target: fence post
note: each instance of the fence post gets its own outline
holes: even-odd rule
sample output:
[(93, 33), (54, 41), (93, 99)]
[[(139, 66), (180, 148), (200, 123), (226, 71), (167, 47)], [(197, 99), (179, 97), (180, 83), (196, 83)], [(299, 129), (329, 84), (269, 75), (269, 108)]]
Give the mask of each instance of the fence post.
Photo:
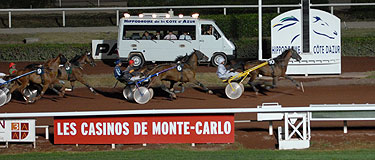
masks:
[(332, 5), (331, 8), (331, 13), (333, 16), (333, 10), (334, 10)]
[(59, 6), (61, 9), (62, 5), (62, 0), (59, 0)]
[(277, 13), (280, 14), (280, 7), (277, 7)]
[(100, 6), (100, 0), (98, 0), (98, 4), (97, 2), (99, 8)]
[(116, 26), (120, 25), (119, 24), (119, 10), (116, 10)]
[(9, 24), (8, 23), (9, 27), (10, 29), (12, 25), (11, 24), (11, 11), (8, 12), (9, 16), (8, 22)]
[(63, 15), (63, 26), (64, 28), (66, 24), (65, 21), (65, 11), (62, 11)]
[(222, 8), (224, 9), (224, 15), (227, 15), (226, 10), (226, 8)]

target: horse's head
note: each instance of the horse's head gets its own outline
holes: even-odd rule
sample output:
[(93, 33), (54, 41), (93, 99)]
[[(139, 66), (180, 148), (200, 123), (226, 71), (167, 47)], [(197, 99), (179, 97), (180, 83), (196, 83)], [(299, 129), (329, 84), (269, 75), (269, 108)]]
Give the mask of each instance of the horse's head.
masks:
[(320, 36), (322, 36), (330, 39), (334, 39), (336, 38), (338, 34), (336, 30), (335, 30), (326, 22), (318, 16), (315, 16), (313, 21), (312, 24), (312, 29), (314, 33)]
[(83, 55), (84, 57), (84, 61), (85, 63), (89, 63), (90, 65), (94, 67), (95, 65), (96, 67), (96, 64), (93, 58), (91, 53), (89, 52)]
[(291, 53), (291, 58), (295, 59), (295, 60), (299, 61), (303, 58), (297, 53), (297, 51), (292, 48), (290, 49), (289, 50), (290, 55)]
[(66, 57), (62, 54), (59, 54), (58, 56), (53, 59), (50, 60), (46, 62), (46, 65), (50, 68), (54, 68), (55, 66), (57, 69), (60, 64), (65, 64), (67, 61)]
[(200, 61), (208, 61), (209, 59), (206, 55), (201, 52), (202, 51), (196, 50), (194, 48), (194, 52), (193, 51), (192, 55), (195, 54), (197, 56), (197, 60)]

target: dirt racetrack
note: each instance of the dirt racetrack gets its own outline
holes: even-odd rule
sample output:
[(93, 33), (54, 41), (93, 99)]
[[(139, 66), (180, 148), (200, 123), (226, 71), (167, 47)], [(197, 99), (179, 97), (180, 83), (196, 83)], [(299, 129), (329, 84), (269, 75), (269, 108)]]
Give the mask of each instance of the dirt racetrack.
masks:
[[(168, 100), (165, 94), (156, 89), (154, 98), (149, 103), (142, 105), (125, 101), (122, 95), (122, 88), (97, 88), (99, 95), (92, 94), (88, 89), (84, 88), (77, 89), (72, 92), (68, 92), (65, 98), (58, 97), (52, 93), (48, 94), (43, 98), (34, 104), (24, 104), (23, 99), (16, 95), (10, 103), (0, 108), (0, 113), (21, 112), (82, 111), (115, 110), (163, 109), (170, 108), (176, 109), (195, 108), (254, 108), (258, 105), (268, 102), (277, 102), (285, 107), (303, 107), (312, 104), (335, 104), (368, 103), (375, 104), (375, 89), (374, 80), (369, 80), (351, 79), (349, 84), (346, 79), (337, 79), (305, 80), (305, 91), (304, 93), (289, 85), (282, 85), (276, 89), (264, 90), (257, 98), (250, 88), (246, 88), (246, 92), (238, 100), (231, 100), (225, 97), (224, 88), (213, 88), (214, 94), (210, 96), (198, 89), (188, 88), (184, 93), (178, 94), (178, 99), (173, 101)], [(359, 148), (375, 146), (375, 126), (373, 122), (357, 122), (349, 121), (349, 134), (343, 134), (342, 129), (342, 122), (312, 122), (312, 148), (343, 148)], [(236, 123), (235, 142), (241, 144), (247, 148), (253, 148), (274, 149), (277, 142), (276, 136), (268, 136), (268, 122), (253, 122), (249, 123)], [(375, 70), (375, 58), (361, 57), (343, 57), (343, 62), (342, 66), (343, 72), (363, 72)], [(50, 145), (54, 142), (47, 141), (41, 138), (37, 147), (41, 151), (57, 151), (71, 148), (68, 150), (96, 150), (109, 149), (109, 146), (97, 145), (85, 145), (75, 148), (71, 145)], [(87, 70), (88, 74), (101, 73), (112, 73), (112, 68), (100, 63), (95, 69), (95, 71)], [(0, 150), (0, 153), (5, 152), (17, 152), (32, 151), (30, 146), (26, 147), (18, 144), (13, 144), (12, 150)], [(239, 114), (234, 116), (236, 120), (256, 120), (256, 114)], [(53, 118), (37, 118), (37, 125), (53, 125)], [(215, 68), (209, 67), (200, 67), (201, 72), (207, 72), (215, 71)], [(276, 127), (283, 124), (280, 122), (274, 122), (274, 131), (276, 134)], [(220, 148), (234, 148), (237, 145), (231, 144)], [(345, 82), (338, 85), (325, 84), (329, 81), (330, 83), (341, 82)], [(122, 148), (134, 148), (134, 145), (126, 145)], [(5, 64), (1, 63), (1, 71), (3, 71)], [(38, 131), (38, 135), (44, 137), (41, 131)], [(289, 83), (282, 79), (281, 84)], [(50, 127), (50, 133), (53, 134), (53, 129)], [(211, 145), (201, 145), (204, 147)]]

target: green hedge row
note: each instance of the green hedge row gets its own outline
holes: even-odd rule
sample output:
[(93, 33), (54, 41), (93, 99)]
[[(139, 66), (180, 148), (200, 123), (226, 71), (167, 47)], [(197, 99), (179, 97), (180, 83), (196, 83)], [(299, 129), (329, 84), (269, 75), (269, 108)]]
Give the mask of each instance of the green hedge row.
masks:
[(345, 56), (375, 56), (375, 45), (374, 47), (375, 41), (375, 37), (344, 37), (346, 38), (342, 38), (342, 55)]
[(81, 54), (87, 51), (91, 51), (91, 44), (1, 44), (0, 47), (0, 61), (42, 61), (50, 59), (57, 56), (59, 54), (63, 54), (69, 59), (73, 58), (76, 54)]
[[(258, 35), (258, 15), (256, 14), (237, 14), (233, 15), (202, 15), (201, 18), (204, 19), (210, 19), (214, 20), (221, 30), (225, 33), (227, 38), (233, 39), (237, 39), (253, 37), (257, 37)], [(270, 22), (273, 18), (277, 16), (276, 12), (275, 14), (264, 14), (262, 20), (263, 26), (262, 24), (263, 36), (270, 36)]]
[[(42, 61), (50, 59), (56, 56), (61, 53), (65, 55), (69, 59), (73, 57), (77, 54), (80, 54), (91, 50), (91, 44), (0, 44), (0, 61)], [(375, 44), (375, 37), (365, 37), (355, 38), (349, 37), (351, 38), (342, 38), (342, 56), (375, 56), (375, 46), (372, 44)], [(243, 38), (232, 41), (236, 44), (237, 52), (239, 58), (249, 58), (256, 59), (258, 56), (258, 40), (253, 38)], [(270, 55), (271, 45), (270, 39), (266, 38), (262, 41), (263, 45), (263, 57), (268, 59)]]

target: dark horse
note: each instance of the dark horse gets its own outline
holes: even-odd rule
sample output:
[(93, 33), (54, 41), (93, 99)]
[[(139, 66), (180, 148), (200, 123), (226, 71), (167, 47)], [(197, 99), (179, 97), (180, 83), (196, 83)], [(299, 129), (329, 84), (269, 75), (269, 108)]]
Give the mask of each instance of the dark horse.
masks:
[[(195, 84), (203, 88), (203, 90), (209, 93), (210, 94), (212, 94), (212, 91), (210, 90), (201, 83), (195, 79), (196, 71), (198, 63), (200, 60), (207, 61), (209, 57), (205, 56), (201, 51), (195, 50), (191, 54), (181, 58), (182, 70), (178, 72), (178, 67), (172, 69), (160, 74), (159, 76), (154, 77), (148, 85), (147, 87), (161, 87), (161, 89), (169, 93), (171, 98), (176, 98), (176, 96), (174, 92), (169, 90), (163, 82), (169, 81), (171, 84), (171, 88), (176, 82), (187, 83), (185, 82), (190, 82)], [(178, 64), (162, 64), (157, 66), (149, 72), (148, 71), (148, 75), (152, 75), (169, 68), (176, 66)]]
[[(66, 62), (66, 58), (61, 54), (60, 53), (57, 57), (48, 61), (42, 65), (44, 69), (43, 70), (43, 74), (39, 75), (35, 72), (31, 74), (18, 79), (14, 82), (12, 87), (10, 91), (11, 93), (18, 88), (19, 91), (23, 94), (26, 87), (31, 83), (35, 84), (39, 84), (42, 86), (42, 90), (40, 94), (36, 97), (29, 99), (30, 97), (26, 100), (26, 103), (33, 102), (41, 98), (49, 87), (57, 80), (58, 69), (60, 64), (63, 62)], [(34, 66), (38, 66), (40, 65), (30, 65), (25, 68), (25, 69), (17, 71), (17, 76), (27, 73), (36, 69), (36, 67)], [(60, 97), (64, 96), (64, 91), (60, 92), (58, 92)]]
[(76, 55), (73, 59), (69, 61), (71, 65), (69, 69), (66, 69), (66, 66), (59, 67), (58, 74), (58, 79), (61, 80), (66, 80), (70, 82), (72, 88), (71, 88), (73, 91), (74, 87), (75, 81), (78, 81), (83, 84), (90, 89), (90, 91), (96, 94), (95, 90), (84, 80), (83, 75), (84, 75), (83, 71), (83, 67), (88, 63), (92, 66), (96, 66), (95, 62), (90, 53), (84, 53), (81, 55)]
[[(258, 74), (260, 74), (264, 76), (269, 76), (273, 78), (272, 88), (276, 87), (277, 79), (278, 81), (279, 77), (283, 77), (291, 81), (299, 88), (300, 86), (295, 80), (285, 74), (287, 70), (288, 65), (290, 58), (297, 59), (295, 60), (300, 61), (302, 59), (294, 49), (290, 49), (286, 50), (280, 55), (273, 59), (274, 61), (274, 65), (270, 64), (262, 67), (250, 73), (251, 77), (249, 81), (249, 83), (252, 87), (254, 91), (258, 94), (258, 90), (255, 86), (254, 82), (253, 81), (257, 78)], [(250, 69), (251, 68), (264, 62), (264, 61), (252, 61), (246, 63), (244, 66), (244, 70)]]

